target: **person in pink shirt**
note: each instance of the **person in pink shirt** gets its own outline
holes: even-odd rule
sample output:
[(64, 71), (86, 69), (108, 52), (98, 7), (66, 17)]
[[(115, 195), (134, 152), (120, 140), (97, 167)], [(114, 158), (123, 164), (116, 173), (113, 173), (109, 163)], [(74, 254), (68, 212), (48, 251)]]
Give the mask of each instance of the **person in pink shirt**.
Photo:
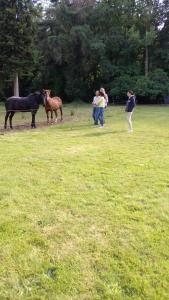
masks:
[(97, 104), (98, 106), (98, 102), (100, 97), (100, 92), (97, 90), (95, 93), (95, 98), (94, 96), (92, 104), (93, 106), (93, 111), (92, 116), (94, 121), (94, 125), (98, 125), (98, 121), (96, 117), (98, 108)]

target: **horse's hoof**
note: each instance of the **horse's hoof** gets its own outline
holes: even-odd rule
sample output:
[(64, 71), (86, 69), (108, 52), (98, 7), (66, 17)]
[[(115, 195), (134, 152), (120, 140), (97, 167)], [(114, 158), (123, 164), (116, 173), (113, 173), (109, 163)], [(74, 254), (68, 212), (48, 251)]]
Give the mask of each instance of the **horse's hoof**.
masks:
[(59, 122), (57, 121), (59, 120), (55, 119), (55, 123)]
[(10, 127), (11, 130), (13, 130), (13, 127)]

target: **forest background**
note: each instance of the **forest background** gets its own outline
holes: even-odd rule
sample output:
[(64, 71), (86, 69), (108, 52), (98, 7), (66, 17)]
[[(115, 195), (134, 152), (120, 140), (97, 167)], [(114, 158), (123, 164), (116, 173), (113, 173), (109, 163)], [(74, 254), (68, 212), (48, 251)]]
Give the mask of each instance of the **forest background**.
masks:
[(111, 101), (116, 104), (124, 103), (127, 89), (134, 89), (139, 103), (148, 104), (163, 103), (169, 94), (169, 4), (168, 0), (161, 1), (157, 0), (104, 0), (100, 1), (90, 0), (39, 1), (25, 0), (12, 1), (0, 0), (0, 95), (2, 100), (11, 95), (25, 95), (34, 90), (45, 88), (50, 88), (53, 94), (61, 96), (67, 102), (83, 100), (84, 101), (91, 101), (94, 91), (102, 86), (107, 90)]

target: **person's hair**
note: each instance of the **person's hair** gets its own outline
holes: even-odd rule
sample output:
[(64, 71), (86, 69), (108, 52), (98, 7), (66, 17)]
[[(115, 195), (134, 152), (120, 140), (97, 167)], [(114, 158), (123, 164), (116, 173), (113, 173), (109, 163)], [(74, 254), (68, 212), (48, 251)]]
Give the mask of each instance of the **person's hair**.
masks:
[(104, 93), (100, 91), (100, 96), (105, 97)]
[(128, 90), (128, 94), (129, 93), (132, 95), (134, 95), (134, 92), (132, 90)]
[(102, 87), (100, 89), (101, 92), (106, 93), (105, 89)]

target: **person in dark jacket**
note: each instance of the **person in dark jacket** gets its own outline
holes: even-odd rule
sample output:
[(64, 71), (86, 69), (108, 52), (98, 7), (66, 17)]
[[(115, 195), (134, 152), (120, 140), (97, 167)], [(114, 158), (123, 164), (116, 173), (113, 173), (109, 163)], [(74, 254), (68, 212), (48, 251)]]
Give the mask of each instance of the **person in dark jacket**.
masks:
[(127, 113), (128, 127), (129, 125), (128, 130), (128, 132), (131, 133), (133, 132), (132, 121), (132, 116), (134, 108), (136, 104), (136, 99), (134, 94), (133, 91), (129, 90), (127, 93), (128, 99), (128, 101), (127, 101), (125, 110)]

